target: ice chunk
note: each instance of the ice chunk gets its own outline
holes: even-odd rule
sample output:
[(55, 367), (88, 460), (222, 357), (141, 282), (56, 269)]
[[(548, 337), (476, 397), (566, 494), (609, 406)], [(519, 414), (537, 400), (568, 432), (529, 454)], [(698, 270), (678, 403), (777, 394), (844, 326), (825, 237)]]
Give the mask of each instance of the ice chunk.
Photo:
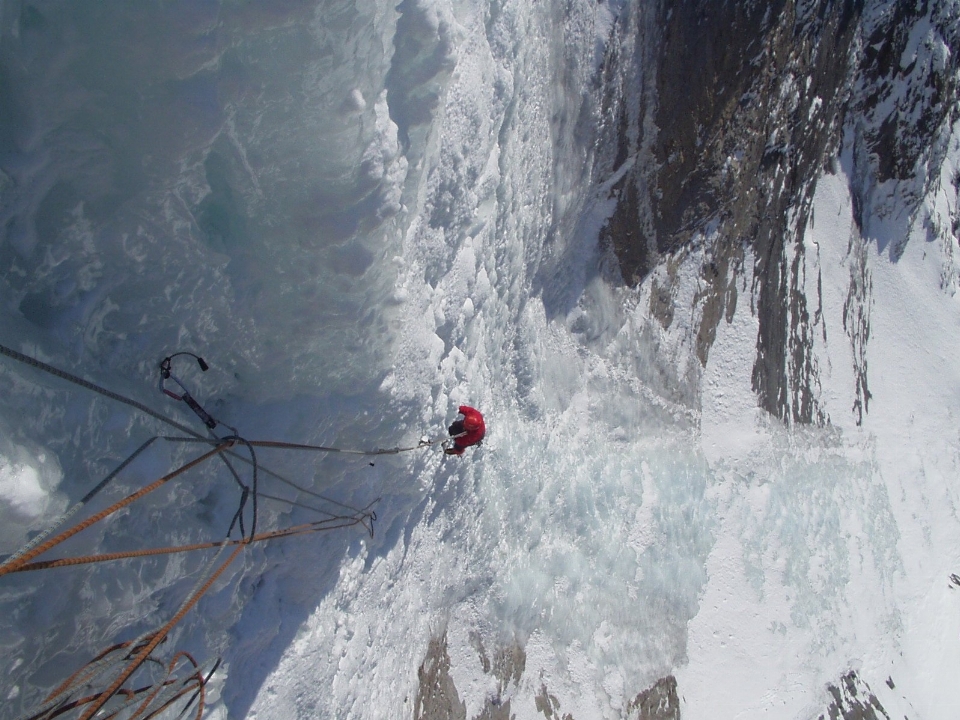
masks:
[(62, 477), (59, 465), (51, 453), (45, 450), (34, 450), (0, 438), (0, 553), (12, 552), (25, 541), (27, 532), (41, 528), (44, 522), (63, 510), (66, 502), (56, 491)]

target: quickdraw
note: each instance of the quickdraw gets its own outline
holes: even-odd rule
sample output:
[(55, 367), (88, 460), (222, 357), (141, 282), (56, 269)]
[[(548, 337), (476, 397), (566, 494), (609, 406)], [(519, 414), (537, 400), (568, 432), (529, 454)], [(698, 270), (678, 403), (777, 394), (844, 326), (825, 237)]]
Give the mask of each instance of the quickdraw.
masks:
[[(220, 423), (197, 402), (190, 394), (188, 390), (180, 379), (171, 372), (172, 360), (179, 356), (186, 355), (196, 359), (202, 372), (206, 372), (210, 367), (202, 357), (190, 352), (181, 351), (163, 359), (160, 364), (160, 371), (159, 390), (174, 400), (183, 401), (203, 422), (210, 430), (214, 430)], [(164, 383), (170, 379), (179, 386), (182, 393), (178, 394), (166, 388)]]

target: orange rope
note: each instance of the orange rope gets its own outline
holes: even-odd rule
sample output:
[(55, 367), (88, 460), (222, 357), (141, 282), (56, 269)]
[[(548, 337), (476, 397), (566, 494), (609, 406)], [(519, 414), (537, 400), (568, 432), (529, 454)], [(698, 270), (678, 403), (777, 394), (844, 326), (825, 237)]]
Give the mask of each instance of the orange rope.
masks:
[[(138, 708), (133, 713), (130, 720), (135, 720), (139, 717), (141, 713), (145, 712), (149, 706), (153, 701), (167, 685), (167, 682), (156, 685), (154, 690), (146, 697)], [(184, 656), (188, 658), (196, 669), (197, 664), (189, 654), (184, 652), (179, 652), (173, 656), (167, 667), (167, 676), (172, 675), (180, 658)], [(171, 700), (162, 707), (147, 717), (151, 717), (161, 711), (176, 699), (179, 695), (175, 695)]]
[[(199, 699), (195, 720), (201, 720), (205, 702), (205, 689), (206, 681), (203, 676), (201, 668), (191, 654), (185, 651), (181, 651), (175, 655), (169, 666), (168, 675), (173, 672), (177, 658), (184, 655), (194, 666), (195, 672), (187, 677), (184, 682), (184, 687), (163, 705), (144, 717), (144, 720), (149, 720), (157, 716), (192, 689), (192, 685), (186, 683), (196, 681), (196, 693)], [(185, 712), (192, 700), (185, 707), (181, 712), (181, 716)], [(134, 715), (130, 720), (136, 720)]]
[[(132, 645), (136, 641), (127, 641), (110, 646), (104, 650), (92, 660), (75, 672), (50, 693), (44, 702), (48, 702), (65, 691), (72, 685), (80, 685), (81, 681), (77, 679), (87, 672), (92, 677), (96, 672), (101, 660), (102, 660), (112, 653)], [(85, 677), (83, 682), (87, 682)]]
[(73, 536), (102, 519), (123, 508), (163, 485), (163, 484), (232, 446), (232, 443), (224, 443), (147, 486), (121, 500), (102, 511), (27, 552), (15, 560), (0, 565), (0, 576), (16, 571), (29, 561)]
[[(90, 703), (101, 697), (102, 693), (95, 693), (70, 702), (58, 708), (49, 715), (38, 714), (31, 717), (30, 720), (36, 720), (37, 718), (44, 717), (50, 720), (79, 707)], [(134, 690), (120, 690), (117, 694), (121, 694), (126, 696), (130, 699), (149, 691), (154, 687), (152, 685)], [(169, 680), (163, 683), (161, 687), (168, 687), (177, 681)], [(103, 720), (109, 720), (109, 718), (116, 716), (118, 711), (116, 711), (104, 717)], [(173, 699), (173, 702), (192, 688), (187, 688)], [(170, 702), (161, 709), (162, 710), (169, 706)]]
[(90, 720), (122, 686), (127, 680), (140, 666), (167, 635), (172, 628), (183, 618), (209, 589), (222, 573), (243, 549), (243, 545), (238, 545), (230, 556), (210, 577), (203, 585), (164, 626), (160, 628), (150, 641), (143, 648), (108, 689), (104, 692), (103, 697), (84, 713), (79, 720)]
[[(91, 555), (28, 563), (11, 570), (10, 572), (24, 572), (61, 567), (65, 567), (124, 559), (177, 553), (257, 542), (321, 531), (339, 529), (363, 523), (363, 519), (336, 518), (258, 534), (250, 539), (205, 542), (187, 545), (156, 548)], [(332, 524), (335, 520), (343, 520), (338, 524)]]
[[(142, 720), (151, 720), (159, 715), (193, 689), (192, 687), (185, 687), (162, 706), (154, 710), (147, 715), (143, 716)], [(204, 684), (201, 677), (200, 683), (196, 690), (199, 694), (199, 700), (195, 720), (201, 720), (205, 704), (205, 695)], [(137, 720), (137, 716), (133, 715), (129, 720)]]
[[(0, 564), (0, 576), (17, 572), (219, 547), (220, 551), (208, 563), (204, 572), (211, 575), (200, 583), (172, 618), (155, 633), (145, 635), (139, 640), (112, 646), (75, 673), (47, 698), (45, 706), (35, 718), (47, 715), (52, 709), (55, 716), (90, 703), (79, 720), (89, 720), (100, 712), (113, 696), (121, 693), (128, 700), (106, 717), (114, 717), (145, 692), (149, 693), (130, 718), (134, 720), (149, 711), (145, 720), (156, 716), (196, 686), (196, 692), (187, 707), (199, 696), (196, 720), (203, 715), (205, 678), (193, 658), (186, 655), (196, 669), (195, 675), (189, 675), (170, 700), (160, 694), (178, 681), (168, 680), (140, 689), (123, 689), (123, 685), (148, 660), (158, 662), (151, 654), (170, 632), (199, 601), (248, 543), (362, 524), (372, 533), (375, 514), (351, 508), (300, 487), (271, 471), (263, 470), (302, 491), (350, 509), (356, 516), (333, 516), (325, 520), (255, 535), (245, 539), (67, 558), (49, 561), (30, 562), (35, 558), (214, 456), (228, 453), (254, 466), (254, 526), (256, 521), (257, 463), (230, 451), (236, 442), (243, 442), (252, 452), (254, 446), (368, 455), (392, 454), (420, 449), (445, 440), (441, 438), (422, 442), (414, 447), (359, 451), (272, 441), (248, 442), (240, 438), (214, 439), (214, 448), (75, 526)], [(199, 434), (143, 405), (22, 354), (0, 345), (0, 353), (136, 408), (204, 442)], [(103, 692), (68, 702), (57, 699), (62, 693), (79, 691), (81, 684), (90, 684), (135, 654), (114, 682)], [(228, 545), (236, 546), (234, 550), (220, 566), (210, 572)], [(73, 510), (45, 533), (35, 539), (38, 543), (71, 515)], [(171, 675), (182, 653), (177, 653), (168, 665), (167, 678)], [(139, 450), (110, 475), (108, 480), (139, 454)], [(109, 655), (132, 646), (123, 656), (113, 659)], [(157, 699), (164, 705), (151, 711), (149, 705)], [(242, 526), (243, 502), (237, 514)], [(248, 489), (241, 482), (246, 500)], [(227, 463), (235, 478), (240, 482), (232, 467)]]
[[(199, 700), (195, 716), (196, 720), (200, 720), (205, 704), (205, 681), (201, 668), (191, 654), (185, 651), (177, 652), (166, 667), (166, 678), (160, 682), (136, 689), (119, 689), (113, 694), (127, 697), (127, 703), (106, 716), (104, 720), (114, 717), (139, 696), (150, 693), (137, 710), (130, 716), (130, 720), (134, 720), (149, 709), (149, 714), (143, 716), (142, 720), (148, 720), (157, 716), (191, 691)], [(84, 684), (89, 682), (97, 675), (98, 667), (110, 655), (134, 645), (134, 650), (142, 648), (144, 644), (128, 641), (113, 645), (102, 652), (72, 675), (47, 697), (45, 704), (69, 691), (78, 689)], [(30, 720), (36, 720), (43, 717), (49, 720), (93, 702), (104, 696), (105, 692), (95, 692), (54, 708), (50, 708), (32, 716)], [(156, 709), (150, 710), (148, 705), (154, 701), (159, 693), (179, 683), (183, 687)], [(178, 662), (184, 658), (189, 661), (195, 670), (181, 680), (172, 677)], [(152, 633), (147, 639), (153, 638)]]

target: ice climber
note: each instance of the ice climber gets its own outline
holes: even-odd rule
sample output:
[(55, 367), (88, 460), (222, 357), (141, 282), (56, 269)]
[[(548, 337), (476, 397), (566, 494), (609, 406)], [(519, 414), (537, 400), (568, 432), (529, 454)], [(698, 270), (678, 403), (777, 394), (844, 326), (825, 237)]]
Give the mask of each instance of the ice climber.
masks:
[(458, 410), (464, 419), (455, 421), (449, 426), (448, 431), (451, 437), (455, 438), (453, 447), (445, 448), (444, 453), (452, 455), (462, 455), (466, 448), (480, 444), (485, 434), (485, 424), (482, 414), (472, 406), (461, 405)]

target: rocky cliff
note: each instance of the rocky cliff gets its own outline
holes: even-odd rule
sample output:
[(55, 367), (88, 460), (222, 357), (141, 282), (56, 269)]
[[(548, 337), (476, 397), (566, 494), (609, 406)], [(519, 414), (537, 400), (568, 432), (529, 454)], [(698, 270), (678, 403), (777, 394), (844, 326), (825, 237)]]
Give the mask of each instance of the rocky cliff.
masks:
[[(653, 4), (638, 4), (621, 15), (608, 53), (605, 75), (610, 153), (608, 178), (623, 173), (610, 192), (618, 202), (602, 237), (617, 257), (624, 282), (633, 286), (650, 277), (651, 313), (667, 328), (673, 320), (674, 307), (669, 258), (697, 254), (702, 288), (696, 300), (695, 354), (705, 366), (721, 318), (731, 316), (738, 301), (737, 277), (753, 278), (748, 301), (760, 321), (752, 383), (760, 406), (785, 421), (822, 424), (829, 421), (818, 402), (818, 368), (810, 350), (810, 335), (816, 331), (818, 299), (804, 292), (803, 234), (808, 224), (817, 177), (843, 163), (857, 208), (858, 228), (866, 243), (871, 240), (871, 224), (894, 199), (915, 209), (938, 175), (950, 126), (959, 118), (960, 36), (957, 2), (863, 2), (859, 0), (775, 0), (744, 3), (703, 0), (666, 0)], [(868, 412), (870, 396), (864, 348), (869, 336), (869, 277), (852, 277), (845, 329), (858, 357), (856, 413)]]

